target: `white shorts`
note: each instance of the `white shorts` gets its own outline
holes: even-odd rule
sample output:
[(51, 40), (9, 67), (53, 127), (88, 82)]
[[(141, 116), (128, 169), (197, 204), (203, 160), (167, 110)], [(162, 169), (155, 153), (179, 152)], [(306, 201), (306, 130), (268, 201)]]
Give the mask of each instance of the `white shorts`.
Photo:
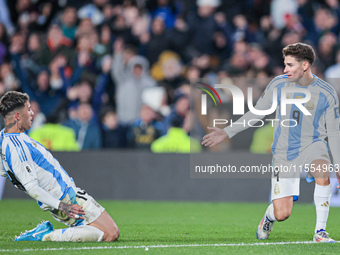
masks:
[(296, 200), (299, 195), (300, 185), (300, 178), (301, 172), (305, 170), (305, 165), (310, 165), (314, 160), (321, 159), (326, 160), (330, 162), (329, 154), (328, 153), (326, 143), (319, 141), (312, 144), (302, 151), (298, 157), (293, 160), (289, 161), (277, 155), (273, 156), (273, 169), (277, 169), (273, 171), (271, 187), (271, 200), (279, 199), (285, 197), (293, 196), (297, 196), (293, 199)]
[(76, 203), (83, 207), (84, 211), (85, 211), (84, 220), (79, 220), (70, 218), (64, 213), (58, 210), (50, 210), (50, 212), (54, 218), (58, 221), (63, 223), (68, 226), (72, 227), (82, 225), (86, 225), (91, 223), (97, 219), (105, 210), (100, 204), (95, 201), (95, 199), (88, 194), (83, 190), (77, 187), (74, 191), (76, 192), (71, 192), (64, 197), (61, 201), (68, 204)]

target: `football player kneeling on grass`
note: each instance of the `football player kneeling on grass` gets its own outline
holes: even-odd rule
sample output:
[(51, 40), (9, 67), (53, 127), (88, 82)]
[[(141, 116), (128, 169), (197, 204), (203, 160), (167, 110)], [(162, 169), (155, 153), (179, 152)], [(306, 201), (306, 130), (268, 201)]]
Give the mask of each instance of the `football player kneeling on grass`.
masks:
[(72, 179), (58, 162), (46, 148), (29, 137), (25, 132), (31, 127), (33, 112), (31, 108), (28, 95), (23, 93), (13, 91), (9, 91), (0, 99), (0, 112), (5, 120), (5, 127), (0, 133), (0, 141), (2, 156), (2, 164), (0, 164), (0, 174), (7, 177), (16, 187), (25, 192), (37, 201), (41, 209), (49, 211), (56, 220), (65, 224), (71, 228), (53, 230), (52, 222), (44, 221), (32, 230), (26, 232), (15, 238), (16, 241), (115, 241), (119, 236), (119, 229), (114, 221), (101, 205), (100, 205), (89, 195), (84, 191), (77, 187)]

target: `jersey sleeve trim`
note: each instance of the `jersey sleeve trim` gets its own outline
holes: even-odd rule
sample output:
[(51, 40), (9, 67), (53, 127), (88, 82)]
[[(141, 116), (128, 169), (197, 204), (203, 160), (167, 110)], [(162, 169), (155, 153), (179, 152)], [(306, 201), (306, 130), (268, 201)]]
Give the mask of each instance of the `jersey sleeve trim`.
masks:
[(13, 173), (14, 173), (13, 170), (12, 164), (12, 160), (10, 151), (10, 147), (9, 144), (7, 144), (6, 149), (5, 155), (7, 164), (8, 164), (8, 166)]
[(16, 136), (9, 136), (10, 141), (12, 142), (16, 150), (18, 155), (21, 162), (23, 162), (27, 161), (27, 157), (23, 148), (20, 142)]
[(332, 96), (334, 100), (334, 104), (337, 104), (337, 100), (336, 97), (337, 99), (336, 93), (333, 87), (332, 87), (328, 84), (320, 79), (319, 78), (319, 82), (317, 84), (320, 88), (326, 91)]
[(266, 89), (267, 90), (269, 90), (272, 86), (276, 87), (278, 85), (283, 82), (284, 82), (286, 81), (282, 81), (280, 80), (284, 80), (288, 78), (288, 76), (286, 75), (282, 75), (275, 77), (268, 85)]

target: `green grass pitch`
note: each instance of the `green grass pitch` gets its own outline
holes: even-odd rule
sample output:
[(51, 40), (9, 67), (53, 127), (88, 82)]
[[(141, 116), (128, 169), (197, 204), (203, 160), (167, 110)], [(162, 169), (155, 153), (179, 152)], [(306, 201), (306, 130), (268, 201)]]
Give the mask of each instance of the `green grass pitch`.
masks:
[[(27, 229), (32, 229), (42, 220), (50, 220), (56, 228), (64, 228), (64, 225), (55, 221), (48, 212), (43, 212), (33, 200), (2, 200), (0, 204), (0, 254), (112, 254), (265, 254), (334, 254), (339, 252), (340, 243), (332, 244), (316, 244), (312, 243), (290, 244), (279, 242), (300, 242), (312, 240), (315, 222), (315, 213), (313, 204), (303, 204), (295, 203), (292, 215), (287, 221), (274, 224), (274, 228), (269, 239), (260, 241), (256, 239), (255, 232), (258, 224), (268, 204), (262, 203), (223, 203), (187, 202), (100, 201), (119, 226), (121, 235), (118, 241), (113, 243), (82, 243), (28, 242), (13, 242), (14, 236)], [(339, 226), (340, 208), (331, 208), (327, 229), (331, 237), (340, 241), (340, 230)], [(264, 243), (273, 243), (266, 245), (261, 245)]]

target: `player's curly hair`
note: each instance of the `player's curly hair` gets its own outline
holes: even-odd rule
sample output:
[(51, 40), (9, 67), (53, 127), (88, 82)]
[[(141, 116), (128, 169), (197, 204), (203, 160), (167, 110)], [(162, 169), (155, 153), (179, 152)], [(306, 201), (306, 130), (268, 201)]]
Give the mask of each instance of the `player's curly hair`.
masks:
[(287, 46), (282, 50), (283, 56), (284, 57), (289, 56), (293, 56), (298, 61), (307, 61), (311, 65), (313, 64), (316, 57), (315, 53), (313, 49), (310, 45), (302, 43), (294, 43), (296, 44), (291, 44)]
[(24, 107), (26, 102), (29, 101), (29, 97), (28, 94), (15, 91), (8, 91), (8, 92), (4, 94), (0, 100), (0, 113), (4, 118), (10, 113), (14, 110), (20, 108)]

